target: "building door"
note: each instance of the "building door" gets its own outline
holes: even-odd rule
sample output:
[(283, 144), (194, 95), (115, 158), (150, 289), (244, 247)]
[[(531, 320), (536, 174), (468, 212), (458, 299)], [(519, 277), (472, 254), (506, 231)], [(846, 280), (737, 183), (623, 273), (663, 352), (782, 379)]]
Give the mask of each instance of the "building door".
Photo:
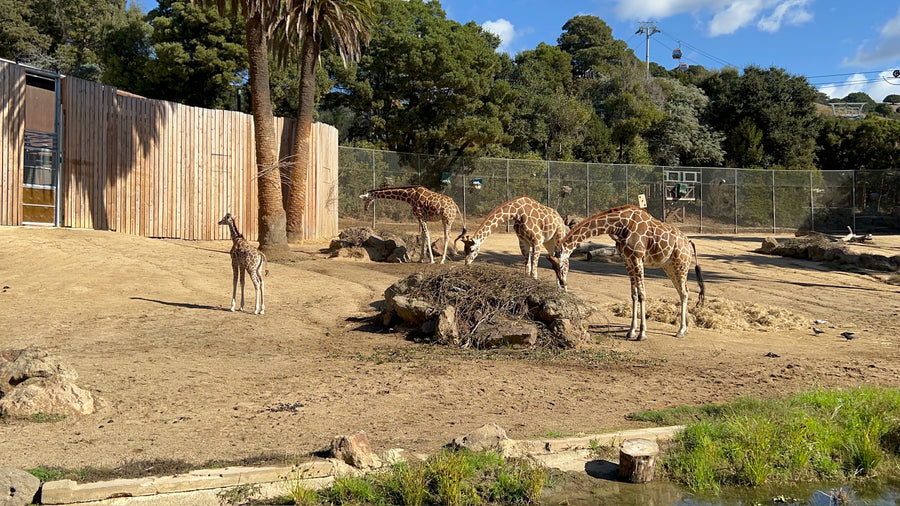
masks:
[(58, 225), (60, 216), (59, 171), (60, 163), (59, 140), (60, 124), (59, 120), (60, 110), (59, 75), (37, 72), (26, 69), (24, 156), (23, 201), (23, 225)]

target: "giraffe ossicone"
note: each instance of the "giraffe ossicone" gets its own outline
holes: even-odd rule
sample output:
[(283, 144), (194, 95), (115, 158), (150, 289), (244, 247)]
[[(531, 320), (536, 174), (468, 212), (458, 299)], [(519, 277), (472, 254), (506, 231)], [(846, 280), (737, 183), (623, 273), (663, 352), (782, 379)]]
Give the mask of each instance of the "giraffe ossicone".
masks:
[(254, 314), (264, 314), (265, 310), (264, 289), (264, 275), (268, 275), (267, 262), (266, 256), (246, 240), (238, 230), (235, 221), (236, 217), (228, 213), (217, 223), (228, 226), (233, 244), (230, 252), (233, 274), (233, 289), (232, 302), (230, 310), (235, 312), (237, 283), (240, 277), (241, 297), (240, 311), (244, 311), (244, 300), (245, 274), (248, 274), (254, 286), (256, 298)]
[[(557, 246), (554, 252), (549, 258), (560, 285), (566, 289), (570, 254), (584, 241), (595, 236), (607, 234), (615, 241), (617, 249), (622, 256), (630, 278), (632, 301), (632, 318), (628, 339), (646, 340), (646, 323), (644, 273), (645, 268), (662, 268), (672, 282), (680, 298), (680, 325), (675, 337), (683, 337), (687, 331), (688, 316), (687, 311), (688, 298), (687, 279), (691, 264), (696, 263), (695, 270), (699, 287), (698, 305), (702, 304), (705, 296), (705, 288), (694, 244), (676, 227), (658, 220), (645, 210), (637, 206), (627, 205), (600, 212), (575, 225)], [(638, 330), (638, 315), (640, 319), (640, 327)]]
[(537, 270), (541, 245), (551, 254), (568, 230), (563, 219), (555, 209), (545, 206), (527, 195), (523, 195), (499, 205), (490, 212), (471, 236), (467, 235), (465, 228), (453, 242), (463, 241), (466, 265), (471, 264), (477, 256), (481, 246), (499, 225), (511, 220), (519, 242), (520, 250), (525, 259), (526, 274), (537, 280), (538, 274)]
[(438, 219), (442, 222), (444, 234), (444, 246), (440, 264), (443, 264), (446, 259), (449, 242), (450, 230), (457, 215), (461, 215), (458, 205), (450, 196), (432, 191), (420, 185), (371, 189), (359, 196), (364, 200), (364, 210), (367, 211), (371, 203), (377, 199), (383, 199), (396, 200), (408, 203), (412, 206), (412, 214), (418, 223), (422, 239), (422, 249), (420, 261), (424, 262), (426, 258), (426, 252), (430, 263), (434, 263), (434, 255), (432, 251), (430, 235), (427, 225), (427, 221)]

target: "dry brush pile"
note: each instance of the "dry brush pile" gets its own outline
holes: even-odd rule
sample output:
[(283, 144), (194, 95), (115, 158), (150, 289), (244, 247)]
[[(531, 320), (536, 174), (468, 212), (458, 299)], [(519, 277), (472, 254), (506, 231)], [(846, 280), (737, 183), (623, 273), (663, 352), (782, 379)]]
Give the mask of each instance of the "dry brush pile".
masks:
[(587, 320), (593, 311), (592, 307), (577, 296), (559, 291), (557, 285), (527, 277), (518, 269), (481, 264), (464, 267), (455, 266), (433, 275), (417, 273), (399, 281), (385, 291), (384, 326), (391, 326), (398, 321), (422, 336), (440, 343), (465, 347), (488, 348), (507, 345), (575, 347), (587, 340)]

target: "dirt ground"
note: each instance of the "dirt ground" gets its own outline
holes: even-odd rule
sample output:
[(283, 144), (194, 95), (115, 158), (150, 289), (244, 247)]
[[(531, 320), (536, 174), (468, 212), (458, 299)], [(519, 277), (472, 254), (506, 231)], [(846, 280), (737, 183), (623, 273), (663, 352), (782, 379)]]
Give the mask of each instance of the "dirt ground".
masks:
[[(627, 419), (632, 411), (721, 402), (741, 396), (780, 396), (816, 387), (900, 384), (900, 287), (885, 284), (872, 274), (840, 271), (812, 262), (756, 254), (763, 236), (695, 236), (709, 296), (786, 308), (810, 322), (800, 330), (717, 331), (691, 328), (685, 338), (675, 339), (675, 326), (651, 322), (646, 342), (624, 341), (627, 320), (602, 310), (593, 320), (597, 327), (613, 332), (599, 336), (593, 349), (618, 351), (620, 360), (609, 362), (522, 359), (516, 354), (451, 351), (409, 341), (402, 333), (384, 331), (364, 321), (375, 314), (385, 288), (409, 273), (447, 268), (438, 265), (374, 263), (348, 259), (329, 259), (320, 251), (328, 242), (307, 243), (297, 247), (300, 261), (269, 265), (266, 314), (230, 313), (230, 241), (196, 242), (150, 239), (85, 230), (2, 227), (0, 237), (0, 348), (38, 346), (60, 356), (79, 373), (78, 384), (102, 400), (96, 414), (49, 423), (0, 419), (0, 465), (29, 469), (37, 466), (106, 467), (156, 459), (179, 459), (199, 464), (215, 459), (234, 460), (261, 455), (302, 454), (326, 448), (335, 436), (365, 430), (376, 451), (397, 447), (428, 453), (483, 424), (496, 421), (513, 438), (592, 433), (644, 425)], [(572, 261), (570, 290), (600, 307), (629, 298), (629, 284), (623, 265)], [(521, 260), (514, 235), (503, 233), (488, 238), (477, 261), (518, 266)], [(648, 271), (647, 296), (675, 299), (675, 291), (660, 269)], [(900, 237), (881, 237), (853, 249), (892, 255), (900, 254)], [(542, 255), (539, 276), (550, 283), (554, 275)], [(829, 320), (820, 336), (811, 332), (812, 319)], [(854, 341), (840, 337), (844, 329), (856, 332)], [(689, 282), (694, 300), (698, 289), (692, 272)], [(603, 236), (594, 242), (612, 244)]]

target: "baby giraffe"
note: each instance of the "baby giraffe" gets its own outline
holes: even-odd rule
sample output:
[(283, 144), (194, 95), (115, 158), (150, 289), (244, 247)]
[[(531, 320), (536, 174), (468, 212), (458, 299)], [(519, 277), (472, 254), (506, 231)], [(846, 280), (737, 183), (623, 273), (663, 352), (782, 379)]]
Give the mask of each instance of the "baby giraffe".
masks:
[(240, 311), (244, 311), (244, 300), (245, 272), (248, 273), (255, 289), (256, 301), (254, 314), (264, 314), (265, 309), (264, 294), (264, 286), (263, 273), (268, 276), (267, 257), (255, 247), (248, 242), (238, 230), (235, 223), (235, 217), (228, 213), (217, 224), (222, 225), (228, 225), (233, 243), (230, 253), (232, 261), (233, 275), (233, 291), (231, 311), (235, 311), (235, 302), (238, 277), (240, 272), (241, 296), (241, 302)]

